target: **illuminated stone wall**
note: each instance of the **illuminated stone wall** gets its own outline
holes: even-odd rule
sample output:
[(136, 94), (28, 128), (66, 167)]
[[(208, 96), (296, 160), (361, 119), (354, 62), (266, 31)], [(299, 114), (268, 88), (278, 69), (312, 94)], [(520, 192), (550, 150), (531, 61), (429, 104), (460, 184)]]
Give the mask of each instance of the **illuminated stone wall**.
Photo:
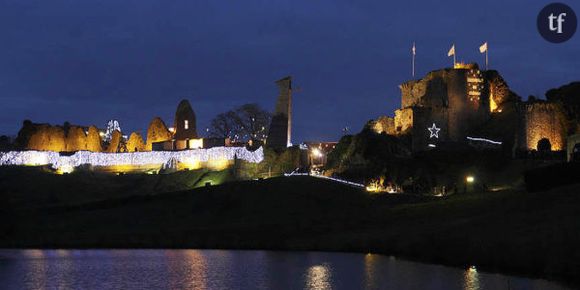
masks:
[(65, 124), (65, 126), (55, 126), (47, 124), (36, 124), (29, 121), (25, 121), (20, 131), (16, 140), (17, 149), (26, 150), (52, 151), (59, 152), (73, 152), (82, 150), (86, 150), (94, 152), (101, 152), (101, 141), (97, 127), (92, 126), (88, 128), (88, 136), (84, 128), (79, 126)]
[(30, 150), (47, 150), (59, 152), (66, 151), (65, 136), (64, 131), (62, 127), (52, 126), (46, 124), (36, 125), (35, 131), (30, 137), (26, 146), (25, 149)]
[(151, 122), (149, 126), (147, 131), (146, 150), (151, 152), (153, 143), (167, 141), (172, 139), (172, 135), (165, 124), (161, 118), (155, 117)]
[(453, 69), (443, 69), (428, 73), (424, 78), (403, 83), (400, 87), (401, 91), (401, 109), (395, 110), (394, 125), (395, 130), (394, 135), (411, 134), (413, 141), (413, 150), (418, 150), (436, 140), (429, 140), (427, 126), (436, 123), (438, 127), (442, 128), (441, 135), (445, 140), (464, 142), (469, 133), (490, 119), (490, 85), (485, 73), (479, 70), (476, 64), (466, 64)]
[(80, 127), (76, 126), (71, 126), (66, 133), (65, 142), (65, 151), (70, 152), (78, 151), (82, 150), (86, 150), (87, 138), (84, 129)]
[(395, 123), (394, 118), (385, 116), (382, 116), (373, 122), (371, 126), (372, 130), (378, 134), (385, 133), (390, 135), (394, 135), (396, 134), (395, 129)]
[(395, 110), (395, 114), (394, 123), (396, 135), (404, 134), (408, 132), (412, 127), (413, 129), (413, 109), (411, 108), (407, 108), (403, 109)]
[(424, 78), (407, 82), (400, 85), (401, 93), (401, 108), (405, 108), (417, 106), (422, 107), (439, 107), (447, 105), (447, 85), (445, 79), (447, 75), (447, 70), (438, 70), (440, 71), (429, 72)]
[(553, 151), (565, 150), (566, 137), (565, 120), (565, 116), (562, 109), (558, 104), (546, 102), (529, 102), (520, 104), (519, 108), (520, 120), (519, 147), (525, 150), (537, 150), (538, 143), (541, 139), (545, 138), (549, 140)]
[(127, 152), (138, 152), (145, 151), (145, 143), (140, 133), (132, 132), (127, 141), (126, 148), (127, 146)]
[(122, 135), (120, 131), (116, 130), (114, 130), (111, 135), (111, 138), (109, 144), (108, 144), (106, 152), (111, 153), (115, 153), (122, 152), (121, 148), (122, 142)]
[(88, 132), (86, 140), (86, 150), (93, 152), (101, 152), (102, 150), (102, 141), (98, 130), (96, 126), (91, 126), (88, 128)]

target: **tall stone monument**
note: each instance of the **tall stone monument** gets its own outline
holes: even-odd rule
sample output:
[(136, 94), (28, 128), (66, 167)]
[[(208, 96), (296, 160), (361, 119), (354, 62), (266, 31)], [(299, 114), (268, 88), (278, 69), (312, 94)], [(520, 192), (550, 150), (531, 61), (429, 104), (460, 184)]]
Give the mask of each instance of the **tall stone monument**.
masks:
[(292, 111), (291, 108), (292, 101), (291, 94), (291, 75), (276, 81), (276, 85), (278, 86), (279, 92), (275, 111), (273, 115), (266, 144), (268, 147), (276, 149), (282, 149), (292, 145), (291, 140)]

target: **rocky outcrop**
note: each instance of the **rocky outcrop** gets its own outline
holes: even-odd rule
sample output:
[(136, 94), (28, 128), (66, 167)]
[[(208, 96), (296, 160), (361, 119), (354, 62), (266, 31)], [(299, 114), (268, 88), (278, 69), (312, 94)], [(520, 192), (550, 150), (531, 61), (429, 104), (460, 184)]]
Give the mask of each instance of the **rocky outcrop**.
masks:
[(147, 151), (152, 151), (152, 143), (158, 142), (167, 141), (172, 139), (172, 135), (165, 124), (161, 118), (155, 117), (151, 122), (148, 127), (147, 133), (146, 148)]
[(99, 131), (95, 126), (90, 126), (88, 129), (88, 133), (86, 139), (86, 150), (93, 152), (101, 152), (102, 150), (102, 143)]
[(146, 147), (146, 145), (140, 133), (133, 132), (129, 137), (126, 146), (128, 152), (138, 152), (145, 151)]

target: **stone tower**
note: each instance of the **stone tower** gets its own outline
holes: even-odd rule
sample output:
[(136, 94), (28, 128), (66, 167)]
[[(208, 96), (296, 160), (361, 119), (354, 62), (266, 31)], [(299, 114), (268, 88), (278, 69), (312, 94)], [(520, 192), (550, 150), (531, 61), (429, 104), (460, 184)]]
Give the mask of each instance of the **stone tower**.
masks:
[(291, 95), (291, 76), (288, 76), (277, 81), (276, 81), (279, 91), (275, 112), (274, 112), (268, 134), (266, 145), (272, 148), (281, 149), (291, 146), (291, 135), (292, 113), (291, 106), (292, 102)]
[(174, 135), (174, 139), (179, 140), (194, 139), (198, 138), (196, 127), (196, 117), (194, 112), (189, 102), (185, 99), (180, 102), (178, 106), (175, 114), (174, 127), (175, 131)]

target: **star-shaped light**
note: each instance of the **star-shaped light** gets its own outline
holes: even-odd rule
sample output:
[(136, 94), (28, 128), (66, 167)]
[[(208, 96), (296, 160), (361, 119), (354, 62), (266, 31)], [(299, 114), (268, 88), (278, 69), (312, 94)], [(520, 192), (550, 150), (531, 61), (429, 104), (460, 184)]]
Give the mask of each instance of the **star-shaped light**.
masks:
[(427, 129), (430, 133), (430, 137), (428, 138), (434, 138), (432, 137), (439, 138), (438, 134), (441, 129), (436, 127), (436, 124), (434, 123), (433, 122), (432, 126), (427, 128)]

